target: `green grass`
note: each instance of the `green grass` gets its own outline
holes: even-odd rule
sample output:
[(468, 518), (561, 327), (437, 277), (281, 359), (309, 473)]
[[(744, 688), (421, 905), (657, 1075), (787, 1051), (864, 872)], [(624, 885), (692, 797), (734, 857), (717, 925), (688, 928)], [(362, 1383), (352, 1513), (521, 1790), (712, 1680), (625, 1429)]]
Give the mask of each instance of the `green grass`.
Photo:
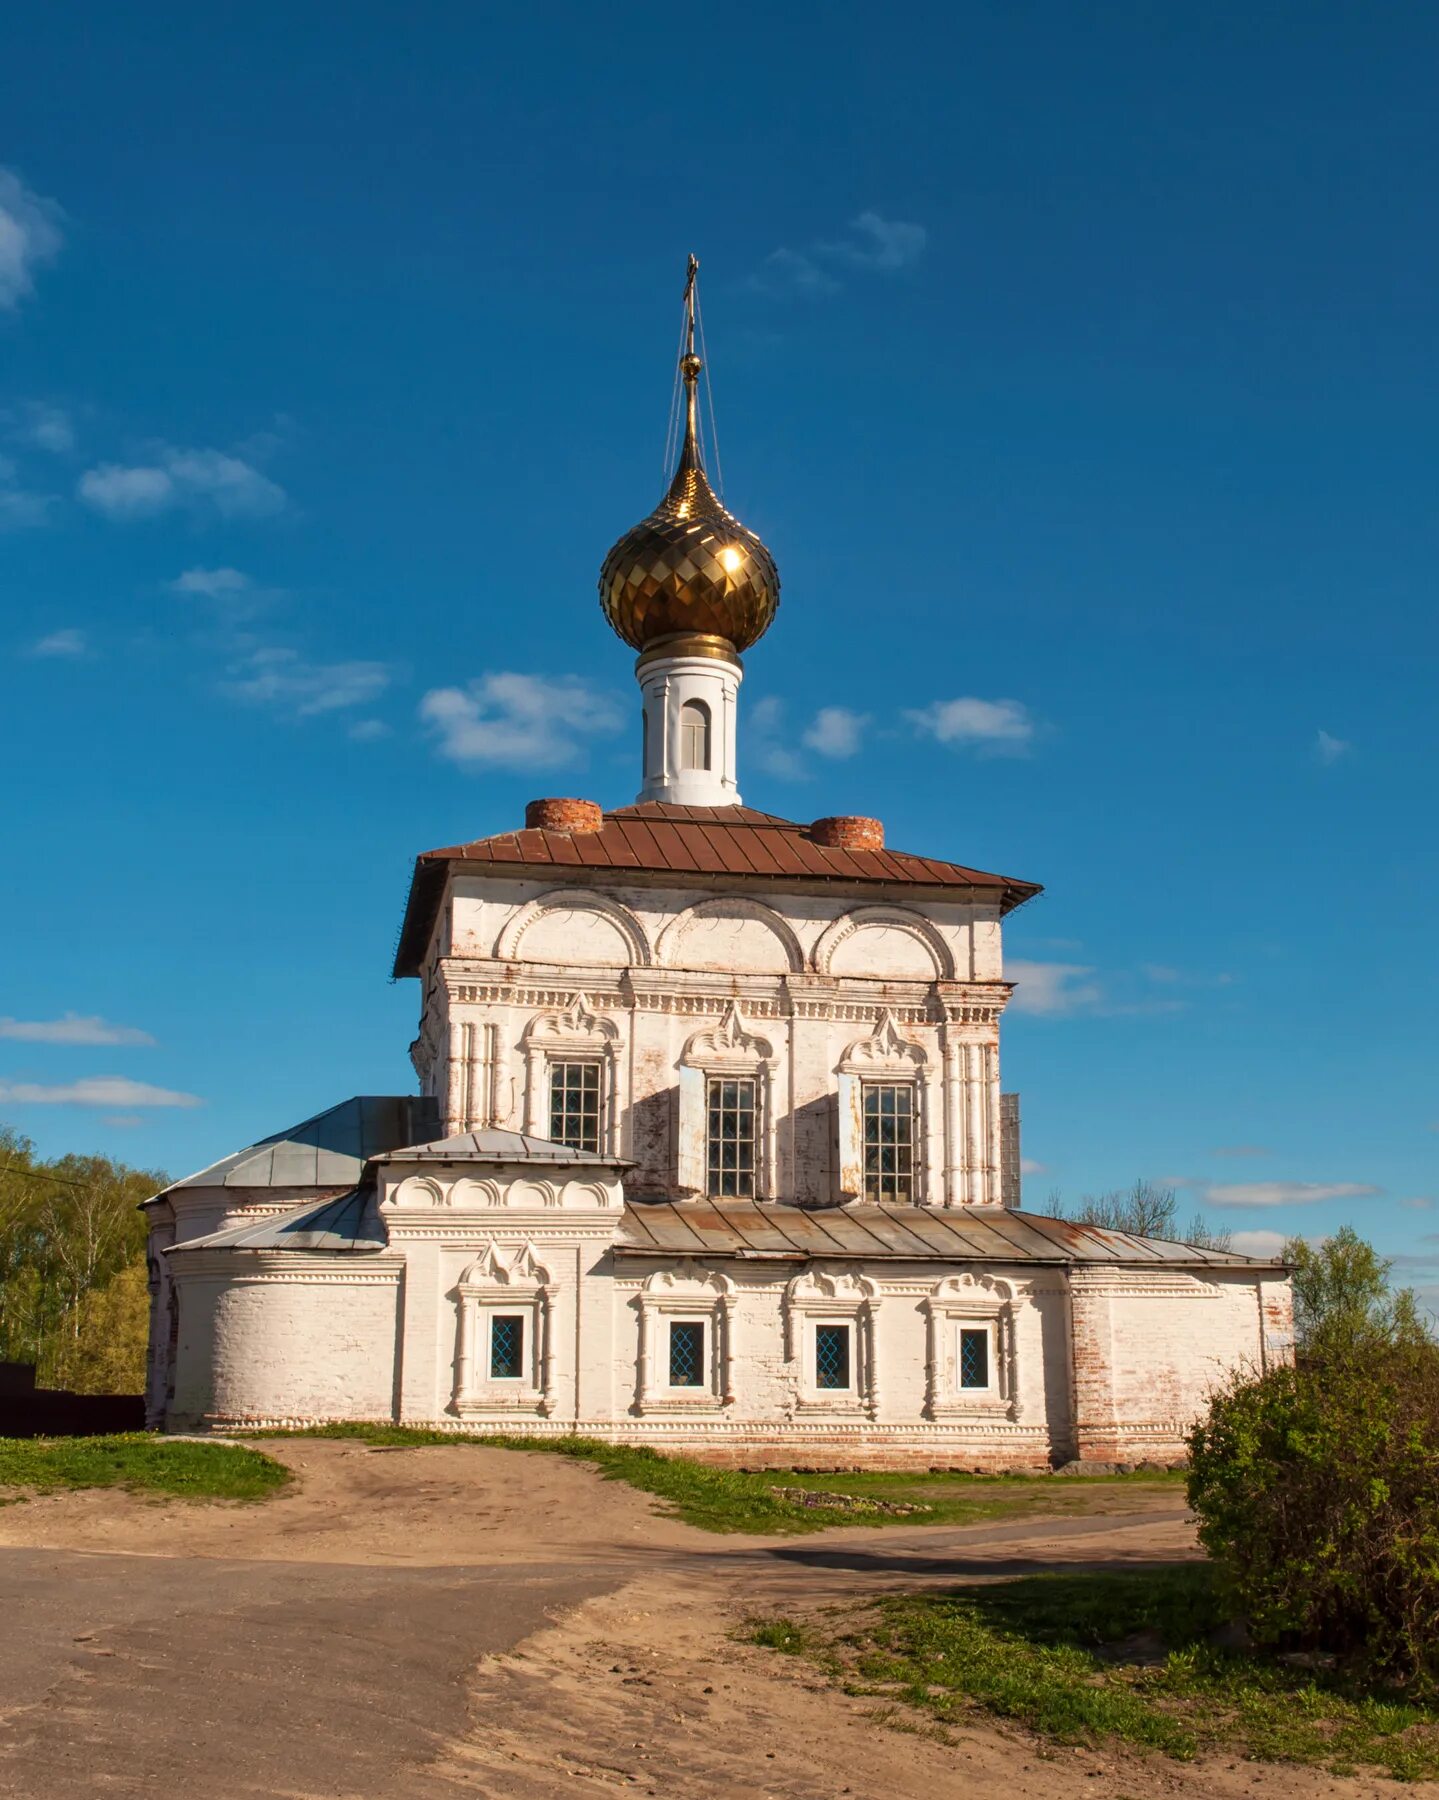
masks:
[[(646, 1448), (613, 1445), (578, 1436), (547, 1438), (500, 1434), (472, 1435), (397, 1426), (356, 1424), (316, 1427), (298, 1435), (357, 1440), (376, 1446), (474, 1445), (567, 1455), (594, 1464), (605, 1478), (622, 1481), (665, 1502), (675, 1516), (694, 1526), (715, 1532), (806, 1533), (841, 1526), (909, 1526), (965, 1524), (1032, 1514), (1043, 1516), (1131, 1508), (1138, 1490), (1154, 1484), (1181, 1494), (1182, 1476), (1071, 1478), (869, 1473), (803, 1476), (783, 1471), (756, 1474), (711, 1467), (680, 1456), (666, 1457)], [(931, 1510), (902, 1517), (798, 1504), (773, 1492), (777, 1485), (925, 1505)]]
[(183, 1441), (142, 1433), (103, 1436), (23, 1439), (0, 1438), (0, 1496), (13, 1499), (5, 1490), (25, 1489), (40, 1492), (70, 1489), (119, 1486), (132, 1491), (185, 1499), (251, 1501), (271, 1496), (290, 1481), (290, 1472), (273, 1459), (247, 1447)]
[(1374, 1767), (1401, 1781), (1439, 1778), (1439, 1713), (1348, 1687), (1340, 1677), (1292, 1667), (1262, 1653), (1221, 1650), (1210, 1639), (1223, 1621), (1208, 1565), (1195, 1564), (1139, 1573), (1046, 1575), (883, 1600), (870, 1609), (808, 1625), (781, 1618), (750, 1621), (748, 1640), (783, 1653), (810, 1656), (853, 1692), (879, 1695), (948, 1726), (980, 1711), (1015, 1721), (1056, 1742), (1096, 1744), (1112, 1739), (1184, 1761), (1208, 1750), (1236, 1752), (1257, 1760), (1319, 1764), (1337, 1775)]

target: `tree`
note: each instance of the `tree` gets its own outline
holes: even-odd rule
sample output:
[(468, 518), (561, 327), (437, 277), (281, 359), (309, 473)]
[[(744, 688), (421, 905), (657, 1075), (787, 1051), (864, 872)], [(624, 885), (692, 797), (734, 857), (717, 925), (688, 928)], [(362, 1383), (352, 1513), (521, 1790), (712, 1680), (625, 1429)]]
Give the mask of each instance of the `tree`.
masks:
[(31, 1142), (0, 1126), (0, 1360), (35, 1363), (41, 1384), (98, 1392), (139, 1392), (144, 1382), (144, 1334), (135, 1332), (136, 1294), (144, 1291), (146, 1225), (138, 1204), (168, 1182), (162, 1173), (133, 1169), (103, 1156), (65, 1156), (47, 1161), (37, 1157)]
[(1049, 1215), (1128, 1234), (1180, 1242), (1196, 1247), (1223, 1250), (1230, 1246), (1230, 1233), (1211, 1230), (1202, 1216), (1197, 1214), (1182, 1232), (1177, 1223), (1178, 1200), (1175, 1189), (1140, 1179), (1127, 1191), (1115, 1190), (1096, 1196), (1083, 1196), (1073, 1211), (1067, 1211), (1057, 1191), (1051, 1194), (1046, 1209)]
[(1316, 1246), (1299, 1237), (1287, 1240), (1282, 1253), (1284, 1262), (1292, 1264), (1296, 1341), (1300, 1355), (1310, 1360), (1349, 1355), (1375, 1345), (1426, 1339), (1427, 1335), (1412, 1289), (1392, 1290), (1388, 1282), (1393, 1265), (1347, 1225)]

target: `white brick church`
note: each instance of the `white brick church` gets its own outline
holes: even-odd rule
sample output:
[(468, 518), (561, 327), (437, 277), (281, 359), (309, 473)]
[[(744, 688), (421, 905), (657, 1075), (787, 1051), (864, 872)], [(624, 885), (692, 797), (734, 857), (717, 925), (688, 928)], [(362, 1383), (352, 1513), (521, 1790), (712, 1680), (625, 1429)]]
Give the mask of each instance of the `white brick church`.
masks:
[(609, 812), (580, 799), (534, 801), (521, 828), (419, 857), (394, 973), (420, 982), (416, 1097), (356, 1097), (172, 1186), (149, 1202), (153, 1303), (149, 1388), (151, 1422), (176, 1429), (357, 1420), (619, 1440), (749, 1464), (1046, 1467), (1072, 1460), (1174, 1460), (1208, 1390), (1229, 1368), (1288, 1355), (1289, 1283), (1276, 1264), (1059, 1221), (1019, 1211), (1017, 1121), (999, 1086), (1003, 919), (1040, 890), (1033, 884), (886, 847), (878, 821), (847, 816), (796, 824), (743, 806), (734, 774), (742, 654), (768, 629), (779, 604), (779, 578), (767, 548), (723, 509), (704, 473), (690, 277), (679, 462), (667, 496), (608, 553), (599, 584), (608, 623), (637, 653), (644, 743), (638, 802)]

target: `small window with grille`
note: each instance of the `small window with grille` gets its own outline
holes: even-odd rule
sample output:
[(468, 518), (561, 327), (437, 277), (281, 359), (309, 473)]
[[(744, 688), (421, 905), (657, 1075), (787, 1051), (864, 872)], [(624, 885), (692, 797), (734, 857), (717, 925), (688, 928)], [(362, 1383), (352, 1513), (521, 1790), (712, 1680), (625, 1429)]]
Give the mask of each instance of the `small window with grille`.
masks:
[(990, 1333), (986, 1327), (962, 1327), (959, 1334), (959, 1376), (961, 1389), (987, 1389), (990, 1385)]
[(850, 1326), (842, 1324), (818, 1324), (815, 1330), (815, 1385), (818, 1390), (844, 1390), (850, 1388)]
[(522, 1378), (524, 1349), (524, 1319), (522, 1315), (496, 1315), (491, 1318), (490, 1341), (490, 1378), (496, 1380), (518, 1380)]
[(707, 1179), (709, 1196), (751, 1198), (755, 1197), (757, 1086), (755, 1078), (711, 1077), (707, 1087)]
[(704, 702), (692, 700), (684, 703), (680, 712), (681, 769), (707, 771), (710, 767), (710, 745), (711, 723), (709, 708)]
[(915, 1090), (911, 1083), (866, 1083), (863, 1087), (864, 1180), (866, 1201), (908, 1205), (914, 1198)]
[(704, 1385), (704, 1355), (705, 1325), (699, 1321), (672, 1321), (669, 1328), (669, 1386), (674, 1387), (700, 1387)]
[(566, 1060), (550, 1062), (550, 1140), (576, 1150), (598, 1152), (600, 1148), (601, 1063), (597, 1060)]

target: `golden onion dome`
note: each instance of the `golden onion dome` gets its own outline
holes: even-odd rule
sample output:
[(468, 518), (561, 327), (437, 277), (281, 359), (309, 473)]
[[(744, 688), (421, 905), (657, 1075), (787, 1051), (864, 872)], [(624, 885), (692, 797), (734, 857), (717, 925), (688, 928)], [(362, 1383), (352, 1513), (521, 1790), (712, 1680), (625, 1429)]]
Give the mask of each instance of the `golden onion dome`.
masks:
[(686, 423), (678, 464), (666, 496), (653, 512), (619, 539), (604, 559), (599, 584), (601, 605), (611, 626), (622, 639), (640, 652), (655, 646), (658, 640), (684, 635), (719, 639), (739, 653), (755, 643), (771, 625), (779, 604), (779, 579), (775, 563), (764, 543), (724, 508), (709, 482), (704, 466), (698, 422), (697, 380), (703, 364), (694, 352), (694, 262), (686, 292), (687, 348), (679, 367), (684, 382)]

